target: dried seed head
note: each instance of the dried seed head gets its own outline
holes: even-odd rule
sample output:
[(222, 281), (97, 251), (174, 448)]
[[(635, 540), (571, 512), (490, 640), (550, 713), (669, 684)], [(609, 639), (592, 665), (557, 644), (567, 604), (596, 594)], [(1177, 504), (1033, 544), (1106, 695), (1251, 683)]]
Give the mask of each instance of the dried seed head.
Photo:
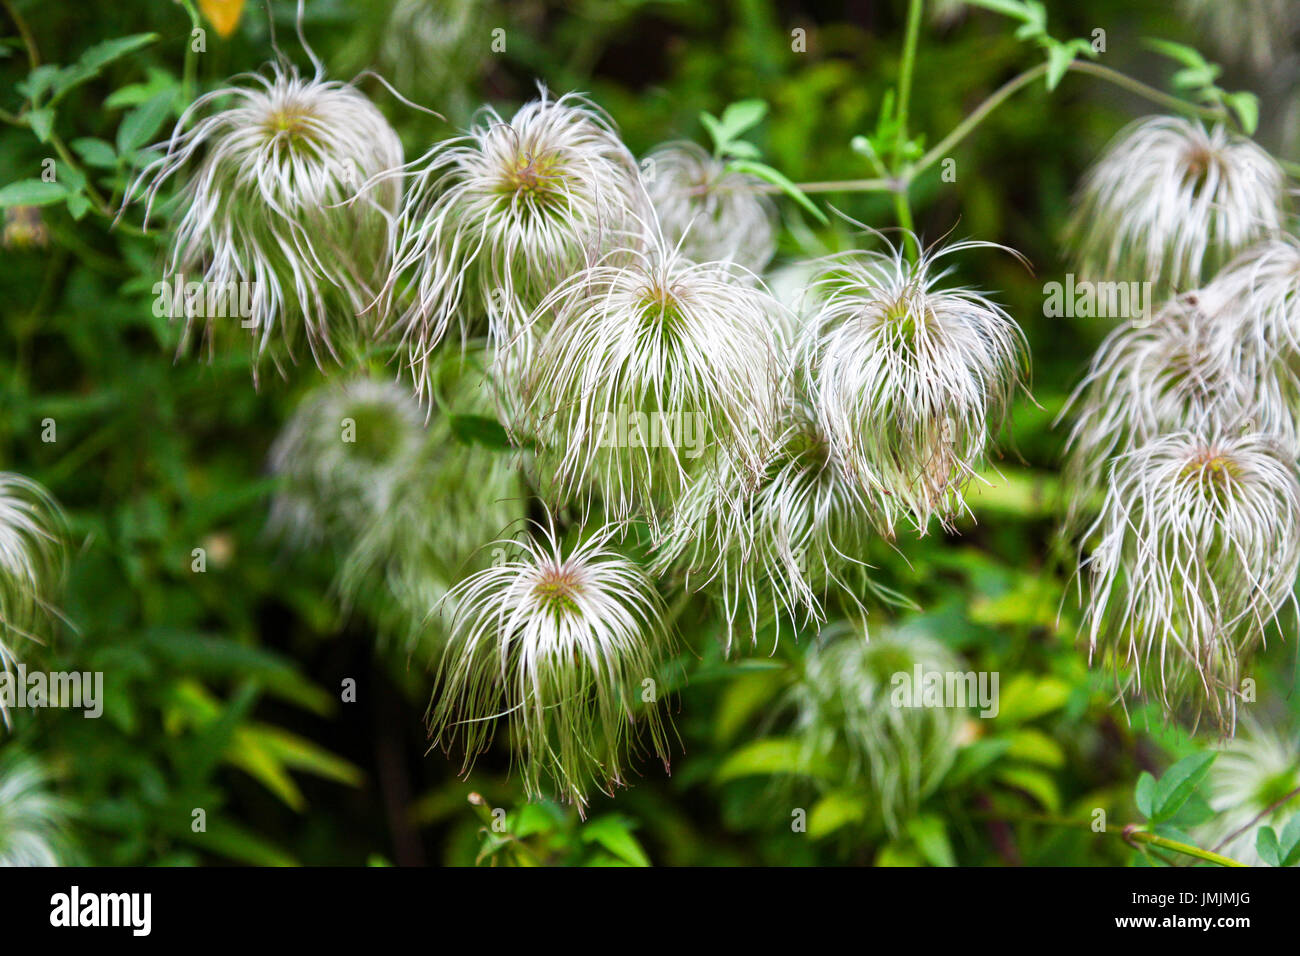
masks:
[[(180, 193), (167, 279), (201, 282), (209, 295), (227, 297), (219, 315), (186, 313), (187, 332), (202, 325), (210, 341), (220, 321), (250, 329), (259, 358), (278, 335), (290, 356), (304, 337), (319, 364), (327, 355), (338, 359), (340, 348), (363, 345), (370, 332), (359, 316), (370, 306), (388, 268), (391, 222), (400, 196), (393, 180), (364, 185), (403, 165), (401, 142), (377, 108), (354, 87), (316, 75), (305, 79), (291, 66), (272, 62), (265, 73), (240, 77), (242, 83), (201, 96), (182, 116), (162, 155), (142, 172), (147, 221), (163, 184), (194, 163)], [(230, 99), (230, 105), (204, 116), (211, 107)]]
[(754, 277), (732, 263), (693, 263), (658, 237), (647, 248), (621, 250), (561, 283), (540, 303), (533, 321), (551, 320), (540, 344), (526, 391), (529, 418), (544, 446), (543, 467), (552, 472), (556, 499), (585, 501), (592, 488), (617, 521), (641, 511), (653, 522), (683, 493), (709, 452), (730, 456), (751, 480), (759, 473), (774, 433), (780, 370), (779, 306)]
[(583, 810), (593, 788), (607, 793), (625, 783), (623, 767), (635, 742), (635, 721), (644, 721), (654, 753), (668, 766), (667, 734), (653, 693), (646, 699), (646, 688), (654, 689), (668, 645), (661, 602), (640, 568), (607, 547), (614, 529), (604, 529), (567, 551), (550, 528), (539, 528), (539, 540), (501, 542), (519, 555), (471, 575), (452, 591), (448, 627), (449, 635), (430, 712), (430, 734), (435, 744), (448, 749), (458, 737), (465, 749), (465, 772), (492, 741), (498, 719), (509, 725), (512, 751), (530, 800), (553, 789)]
[(636, 164), (606, 116), (585, 98), (571, 94), (553, 100), (543, 87), (540, 98), (523, 106), (508, 122), (487, 108), (465, 136), (437, 144), (419, 162), (399, 220), (397, 255), (381, 303), (385, 312), (398, 298), (398, 279), (409, 275), (411, 284), (400, 304), (398, 322), (420, 395), (428, 395), (430, 361), (454, 319), (466, 327), (468, 317), (485, 314), (494, 346), (509, 349), (526, 347), (517, 341), (529, 314), (551, 288), (595, 259), (632, 228), (644, 203)]
[(915, 686), (917, 673), (955, 673), (963, 669), (954, 655), (939, 643), (923, 636), (879, 635), (869, 641), (857, 632), (827, 635), (805, 657), (802, 676), (786, 699), (794, 711), (793, 733), (799, 742), (802, 770), (809, 773), (819, 766), (834, 768), (836, 778), (851, 784), (865, 784), (871, 790), (873, 811), (877, 806), (887, 828), (893, 832), (938, 784), (956, 756), (962, 711), (951, 707), (897, 707), (897, 691), (906, 687), (909, 697), (921, 700), (922, 687)]
[(1272, 438), (1261, 434), (1229, 435), (1180, 432), (1156, 438), (1113, 461), (1103, 511), (1084, 541), (1096, 536), (1096, 547), (1080, 563), (1091, 585), (1082, 628), (1089, 634), (1090, 656), (1100, 656), (1113, 666), (1125, 692), (1154, 692), (1168, 713), (1190, 707), (1197, 717), (1204, 713), (1226, 731), (1234, 726), (1242, 663), (1264, 641), (1266, 630), (1290, 599), (1300, 557), (1300, 490), (1291, 461), (1280, 455)]
[(1153, 282), (1159, 296), (1198, 287), (1235, 253), (1257, 239), (1282, 231), (1283, 173), (1274, 159), (1257, 145), (1218, 126), (1208, 131), (1197, 121), (1171, 117), (1150, 117), (1130, 125), (1118, 135), (1083, 182), (1069, 230), (1069, 240), (1086, 274), (1104, 279)]
[(680, 245), (682, 253), (695, 262), (732, 261), (755, 273), (763, 271), (775, 252), (775, 206), (768, 197), (754, 187), (762, 184), (752, 176), (728, 171), (725, 164), (694, 143), (684, 142), (660, 146), (645, 159), (647, 189), (669, 245)]
[(966, 507), (962, 491), (982, 465), (989, 445), (1027, 371), (1027, 350), (1022, 332), (1001, 307), (974, 290), (939, 286), (948, 271), (936, 269), (937, 259), (963, 250), (991, 244), (963, 241), (922, 255), (916, 264), (909, 263), (901, 247), (883, 253), (851, 252), (818, 260), (818, 275), (810, 291), (812, 316), (804, 347), (818, 419), (837, 457), (862, 483), (890, 494), (900, 510), (923, 532), (934, 514), (944, 523)]
[[(39, 638), (48, 628), (49, 623), (56, 615), (51, 603), (62, 579), (65, 556), (63, 541), (64, 520), (58, 505), (44, 488), (16, 473), (0, 472), (0, 671), (6, 671), (17, 658), (16, 648), (19, 640)], [(8, 715), (0, 700), (0, 716), (8, 723)]]

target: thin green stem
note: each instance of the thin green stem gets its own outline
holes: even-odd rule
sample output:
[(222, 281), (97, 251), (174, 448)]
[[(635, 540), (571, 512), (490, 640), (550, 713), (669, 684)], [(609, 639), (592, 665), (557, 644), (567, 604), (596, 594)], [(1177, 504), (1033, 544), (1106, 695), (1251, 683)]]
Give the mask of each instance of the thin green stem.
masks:
[(895, 167), (898, 165), (900, 147), (907, 141), (907, 129), (911, 94), (923, 3), (922, 0), (909, 0), (906, 28), (897, 94), (898, 108), (897, 114), (899, 131), (894, 156)]
[(34, 70), (41, 65), (39, 53), (32, 34), (25, 20), (13, 5), (11, 0), (0, 0), (14, 22), (25, 45), (30, 68)]
[(968, 135), (994, 110), (1012, 95), (1045, 74), (1047, 70), (1047, 64), (1043, 63), (1020, 74), (1002, 86), (979, 105), (930, 150), (925, 153), (912, 170), (913, 177), (926, 169), (942, 158)]
[[(900, 182), (877, 179), (835, 181), (800, 184), (799, 188), (806, 192), (878, 192), (897, 191), (944, 157), (973, 131), (999, 106), (1018, 91), (1030, 85), (1046, 73), (1048, 64), (1040, 63), (1011, 79), (987, 98), (915, 163), (899, 175)], [(1223, 121), (1227, 115), (1220, 109), (1196, 104), (1172, 96), (1110, 68), (1086, 61), (1076, 61), (1069, 66), (1071, 71), (1103, 79), (1159, 105), (1184, 114), (1214, 121)], [(1286, 171), (1300, 179), (1300, 163), (1280, 161)]]
[(190, 18), (192, 31), (187, 41), (184, 66), (182, 92), (183, 102), (187, 107), (192, 101), (196, 83), (197, 69), (197, 54), (194, 48), (193, 31), (201, 28), (201, 20), (200, 15), (192, 0), (181, 0)]
[[(899, 185), (897, 181), (883, 178), (854, 180), (814, 182), (799, 184), (799, 189), (806, 193), (843, 192), (896, 192)], [(784, 193), (784, 188), (768, 183), (754, 183), (752, 187), (757, 192), (776, 194)]]
[[(1109, 827), (1102, 832), (1119, 837), (1133, 847), (1148, 846), (1170, 851), (1224, 867), (1246, 867), (1244, 863), (1209, 850), (1161, 836), (1146, 830), (1138, 829), (1137, 824), (1129, 824), (1119, 829)], [(1092, 820), (1075, 820), (1047, 815), (1029, 814), (979, 813), (979, 818), (1019, 822), (1075, 829), (1093, 829)]]
[(898, 128), (892, 158), (892, 172), (899, 181), (894, 191), (894, 203), (899, 223), (904, 232), (904, 240), (909, 261), (915, 263), (920, 256), (919, 244), (915, 235), (914, 224), (907, 192), (910, 184), (910, 175), (902, 175), (903, 150), (908, 142), (908, 123), (911, 93), (923, 6), (922, 0), (909, 0), (905, 37), (898, 86)]
[(1261, 811), (1243, 826), (1231, 832), (1217, 843), (1211, 850), (1218, 851), (1277, 811), (1300, 795), (1300, 786)]
[(897, 217), (901, 228), (902, 228), (909, 261), (915, 263), (919, 257), (919, 250), (909, 198), (905, 190), (894, 191), (894, 203)]
[(1168, 109), (1214, 121), (1221, 121), (1231, 116), (1219, 107), (1203, 106), (1178, 98), (1133, 78), (1115, 69), (1085, 60), (1076, 60), (1069, 67), (1070, 71), (1098, 77), (1127, 90)]
[(1126, 828), (1121, 832), (1126, 842), (1143, 844), (1168, 850), (1225, 867), (1246, 867), (1244, 863), (1208, 850), (1160, 836), (1148, 831)]

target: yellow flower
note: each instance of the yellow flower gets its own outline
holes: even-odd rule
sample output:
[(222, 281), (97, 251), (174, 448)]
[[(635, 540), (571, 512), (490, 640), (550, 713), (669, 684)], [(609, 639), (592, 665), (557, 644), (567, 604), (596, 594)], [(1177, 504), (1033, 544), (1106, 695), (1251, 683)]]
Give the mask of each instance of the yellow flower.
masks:
[(222, 38), (226, 38), (232, 35), (239, 23), (246, 0), (199, 0), (199, 7), (203, 15), (213, 26)]

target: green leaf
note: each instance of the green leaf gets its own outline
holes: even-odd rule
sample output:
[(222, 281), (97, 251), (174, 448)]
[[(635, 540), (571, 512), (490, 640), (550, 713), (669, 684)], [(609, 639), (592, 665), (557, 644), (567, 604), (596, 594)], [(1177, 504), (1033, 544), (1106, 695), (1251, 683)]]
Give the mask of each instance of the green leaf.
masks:
[(735, 139), (758, 124), (767, 115), (768, 105), (763, 99), (749, 99), (729, 104), (722, 114), (721, 123), (727, 141)]
[(68, 191), (65, 186), (56, 182), (49, 183), (36, 179), (28, 179), (9, 184), (0, 189), (0, 208), (15, 206), (41, 206), (53, 204), (66, 198)]
[(1192, 828), (1205, 823), (1214, 818), (1215, 812), (1203, 796), (1194, 792), (1186, 802), (1170, 820), (1173, 825), (1184, 828)]
[(205, 832), (191, 832), (188, 819), (173, 830), (176, 838), (215, 855), (243, 863), (259, 866), (291, 867), (298, 865), (295, 859), (263, 838), (235, 824), (212, 819), (210, 814)]
[(101, 139), (90, 137), (82, 137), (72, 141), (70, 145), (86, 165), (98, 168), (111, 168), (116, 165), (117, 157), (112, 145)]
[(137, 106), (165, 91), (170, 91), (175, 95), (179, 90), (178, 81), (170, 72), (151, 66), (148, 70), (148, 78), (146, 82), (129, 84), (113, 92), (104, 102), (104, 107), (111, 110)]
[(1067, 682), (1057, 677), (1020, 674), (1013, 678), (1011, 682), (1001, 689), (998, 720), (1010, 724), (1027, 722), (1063, 707), (1071, 695), (1071, 687)]
[(952, 867), (956, 865), (955, 856), (948, 838), (943, 818), (933, 815), (924, 815), (908, 821), (906, 829), (924, 858), (935, 867)]
[(257, 724), (245, 729), (246, 737), (254, 740), (274, 758), (289, 768), (308, 773), (352, 787), (359, 787), (365, 778), (363, 772), (352, 763), (332, 753), (313, 742), (276, 726), (264, 724)]
[(1281, 865), (1281, 853), (1277, 836), (1273, 828), (1268, 826), (1263, 826), (1258, 830), (1256, 840), (1256, 848), (1260, 857), (1271, 866), (1277, 867)]
[(968, 778), (996, 762), (1000, 758), (1011, 748), (1011, 739), (1004, 737), (994, 737), (989, 739), (977, 740), (960, 749), (954, 762), (946, 777), (949, 784), (955, 784)]
[(808, 835), (814, 838), (824, 837), (846, 825), (861, 823), (865, 817), (867, 805), (866, 797), (861, 793), (845, 790), (833, 790), (821, 797), (811, 809), (808, 820)]
[(592, 820), (582, 828), (581, 837), (585, 843), (597, 843), (624, 862), (636, 867), (649, 867), (651, 864), (643, 849), (630, 831), (630, 823), (626, 818), (619, 815), (609, 815)]
[(48, 142), (52, 128), (55, 115), (53, 108), (46, 107), (32, 110), (26, 115), (26, 121), (37, 137), (43, 143)]
[(1031, 18), (1031, 14), (1021, 0), (967, 0), (968, 5), (989, 10), (1010, 18), (1027, 21)]
[(1011, 765), (999, 767), (994, 774), (995, 779), (1009, 786), (1027, 793), (1046, 809), (1052, 812), (1058, 812), (1061, 806), (1061, 800), (1058, 788), (1052, 777), (1036, 769)]
[(1156, 822), (1170, 820), (1186, 802), (1209, 771), (1216, 755), (1213, 751), (1189, 755), (1176, 763), (1158, 780), (1153, 801), (1151, 819)]
[(699, 118), (701, 123), (709, 134), (713, 144), (715, 153), (719, 153), (726, 144), (726, 138), (721, 123), (711, 114), (707, 112), (701, 112)]
[(95, 45), (86, 50), (76, 63), (60, 71), (52, 84), (53, 94), (50, 105), (56, 102), (70, 90), (96, 76), (103, 67), (132, 52), (155, 41), (159, 35), (155, 33), (142, 33), (105, 41)]
[(1293, 866), (1300, 862), (1300, 813), (1296, 813), (1283, 828), (1278, 840), (1279, 847), (1280, 865), (1287, 867)]
[(719, 700), (714, 720), (714, 739), (722, 745), (734, 739), (752, 715), (769, 705), (782, 686), (780, 677), (771, 672), (736, 675), (727, 685)]
[(1047, 48), (1048, 56), (1048, 70), (1046, 76), (1046, 84), (1049, 92), (1055, 90), (1075, 59), (1076, 51), (1073, 47), (1053, 40), (1049, 44)]
[(84, 195), (80, 193), (74, 193), (67, 198), (67, 207), (71, 216), (76, 221), (80, 221), (91, 208), (91, 204), (88, 198)]
[(1138, 811), (1148, 819), (1152, 817), (1153, 813), (1156, 785), (1156, 781), (1153, 775), (1145, 771), (1139, 776), (1135, 790), (1135, 801)]
[(1031, 728), (1021, 728), (1010, 735), (1011, 745), (1007, 752), (1009, 757), (1057, 769), (1065, 764), (1065, 756), (1059, 744), (1053, 739), (1041, 731)]
[(43, 95), (52, 88), (58, 78), (61, 71), (59, 66), (52, 64), (44, 64), (31, 71), (26, 79), (20, 82), (16, 86), (17, 91), (34, 103), (38, 102)]
[(1025, 0), (1023, 18), (1025, 22), (1015, 31), (1014, 36), (1018, 39), (1024, 41), (1046, 36), (1046, 8), (1037, 0)]
[(1193, 47), (1158, 38), (1144, 38), (1143, 42), (1149, 49), (1183, 64), (1186, 68), (1204, 70), (1210, 68), (1211, 64)]
[(728, 164), (729, 168), (735, 171), (749, 174), (777, 186), (787, 195), (794, 199), (823, 225), (828, 224), (829, 220), (807, 195), (800, 190), (794, 183), (778, 171), (765, 164), (743, 159), (735, 159)]
[(506, 450), (513, 447), (506, 429), (494, 418), (482, 415), (464, 414), (454, 414), (449, 417), (449, 423), (455, 437), (464, 444), (479, 445), (494, 449)]
[(1236, 115), (1244, 133), (1249, 136), (1253, 136), (1257, 129), (1259, 118), (1259, 101), (1256, 95), (1247, 91), (1242, 91), (1226, 95), (1223, 102)]
[(758, 160), (761, 156), (761, 152), (752, 144), (744, 140), (733, 140), (726, 144), (722, 149), (724, 156), (740, 159), (751, 159)]
[(730, 755), (715, 773), (715, 781), (722, 782), (746, 776), (763, 775), (774, 775), (805, 772), (815, 775), (816, 769), (805, 766), (800, 741), (790, 738), (763, 738), (748, 743)]
[(124, 155), (132, 153), (150, 141), (170, 114), (174, 95), (169, 91), (161, 93), (126, 115), (118, 129), (116, 143), (118, 153)]

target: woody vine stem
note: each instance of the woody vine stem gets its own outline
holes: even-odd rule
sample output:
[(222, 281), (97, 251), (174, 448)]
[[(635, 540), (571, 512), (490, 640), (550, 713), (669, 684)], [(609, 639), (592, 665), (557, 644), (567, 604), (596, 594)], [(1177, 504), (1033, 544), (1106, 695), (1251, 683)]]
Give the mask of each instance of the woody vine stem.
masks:
[[(1050, 64), (1043, 62), (1025, 70), (998, 88), (916, 162), (908, 164), (901, 152), (907, 139), (907, 123), (923, 0), (910, 0), (897, 91), (898, 115), (897, 139), (890, 156), (891, 166), (875, 178), (800, 183), (797, 188), (806, 193), (893, 193), (896, 216), (907, 237), (909, 257), (916, 254), (912, 215), (908, 193), (912, 182), (942, 159), (1003, 103), (1016, 93), (1047, 75)], [(1100, 79), (1167, 109), (1213, 122), (1231, 121), (1233, 116), (1223, 107), (1200, 105), (1169, 94), (1112, 68), (1084, 60), (1075, 60), (1069, 64), (1067, 71)], [(1292, 177), (1300, 177), (1300, 164), (1282, 161), (1281, 165)], [(783, 191), (778, 186), (763, 184), (755, 187), (764, 192), (777, 193)]]

